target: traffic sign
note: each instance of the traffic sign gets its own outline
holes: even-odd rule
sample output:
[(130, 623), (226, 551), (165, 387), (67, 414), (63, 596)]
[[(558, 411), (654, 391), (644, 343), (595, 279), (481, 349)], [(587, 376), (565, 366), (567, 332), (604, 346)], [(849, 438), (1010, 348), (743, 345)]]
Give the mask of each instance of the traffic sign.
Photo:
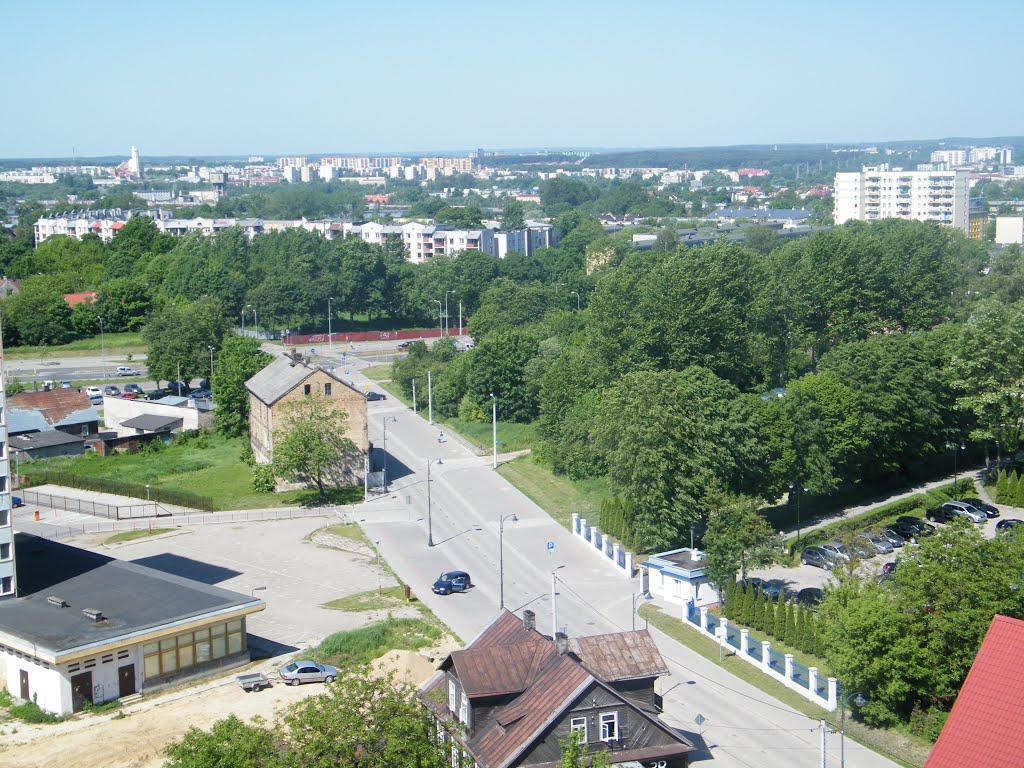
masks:
[(547, 550), (549, 554), (554, 552), (555, 547), (555, 543), (552, 541), (548, 541), (547, 544)]

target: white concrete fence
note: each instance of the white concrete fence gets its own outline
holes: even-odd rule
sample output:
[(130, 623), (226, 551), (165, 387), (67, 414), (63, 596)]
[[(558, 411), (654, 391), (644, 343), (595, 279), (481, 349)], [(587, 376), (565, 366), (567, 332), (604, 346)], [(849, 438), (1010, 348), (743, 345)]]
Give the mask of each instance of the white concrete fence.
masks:
[(608, 534), (601, 533), (597, 526), (589, 525), (586, 519), (581, 518), (576, 512), (572, 514), (572, 533), (586, 543), (591, 550), (622, 573), (627, 578), (632, 578), (634, 574), (633, 559), (633, 553), (623, 549), (619, 543), (613, 542)]

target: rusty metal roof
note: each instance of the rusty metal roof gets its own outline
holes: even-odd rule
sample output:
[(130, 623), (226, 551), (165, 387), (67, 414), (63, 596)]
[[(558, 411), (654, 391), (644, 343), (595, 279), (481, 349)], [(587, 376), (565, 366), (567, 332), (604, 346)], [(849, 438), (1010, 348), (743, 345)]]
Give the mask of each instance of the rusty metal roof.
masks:
[(582, 664), (598, 679), (609, 682), (671, 674), (647, 629), (634, 631), (575, 638), (569, 640), (570, 648), (579, 658)]

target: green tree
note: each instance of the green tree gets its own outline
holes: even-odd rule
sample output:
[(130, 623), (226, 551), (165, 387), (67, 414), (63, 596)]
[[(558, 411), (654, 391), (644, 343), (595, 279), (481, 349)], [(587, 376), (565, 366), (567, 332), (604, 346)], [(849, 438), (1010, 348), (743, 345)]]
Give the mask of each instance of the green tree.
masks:
[(523, 203), (518, 199), (509, 195), (504, 198), (501, 220), (501, 228), (507, 231), (524, 229), (525, 225), (525, 212)]
[(147, 370), (157, 381), (177, 379), (178, 370), (185, 381), (208, 375), (210, 370), (210, 346), (221, 347), (223, 338), (228, 326), (220, 299), (206, 296), (190, 303), (186, 302), (169, 304), (152, 315), (143, 330), (143, 335), (148, 344)]
[(774, 621), (771, 632), (774, 638), (779, 641), (783, 641), (785, 637), (786, 605), (783, 592), (781, 590), (776, 602), (774, 613)]
[(19, 292), (4, 302), (4, 317), (23, 345), (48, 345), (65, 343), (71, 336), (71, 310), (64, 298), (60, 284), (45, 275), (23, 279)]
[(284, 768), (288, 763), (278, 747), (279, 733), (271, 726), (258, 717), (249, 722), (244, 722), (235, 715), (231, 714), (225, 718), (215, 722), (208, 732), (192, 725), (180, 740), (173, 743), (166, 748), (167, 768)]
[(347, 413), (321, 394), (315, 394), (298, 399), (285, 401), (277, 407), (281, 411), (280, 426), (275, 432), (273, 464), (277, 475), (297, 480), (308, 478), (314, 482), (321, 497), (325, 496), (325, 485), (340, 471), (352, 463), (353, 454), (358, 453), (355, 444), (347, 435)]
[(245, 382), (272, 361), (272, 356), (262, 351), (258, 339), (231, 335), (225, 336), (217, 356), (211, 386), (211, 394), (217, 406), (214, 412), (214, 423), (218, 432), (229, 437), (242, 436), (248, 431), (249, 400)]
[(743, 496), (720, 497), (709, 517), (706, 530), (702, 538), (702, 545), (705, 555), (705, 571), (711, 583), (722, 592), (727, 585), (735, 581), (738, 574), (741, 579), (746, 579), (747, 569), (767, 566), (776, 561), (781, 543), (777, 533), (758, 512), (760, 505), (759, 500)]
[(671, 227), (666, 227), (659, 230), (651, 251), (660, 252), (673, 252), (680, 246), (680, 240), (675, 229)]
[(446, 205), (437, 212), (434, 218), (439, 223), (449, 224), (461, 229), (479, 229), (482, 225), (483, 213), (479, 207), (474, 205), (458, 206)]

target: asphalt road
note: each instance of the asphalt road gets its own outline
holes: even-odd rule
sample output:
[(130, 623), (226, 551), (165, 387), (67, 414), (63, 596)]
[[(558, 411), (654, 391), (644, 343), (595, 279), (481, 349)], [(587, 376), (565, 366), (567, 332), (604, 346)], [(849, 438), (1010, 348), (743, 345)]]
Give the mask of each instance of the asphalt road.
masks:
[[(378, 449), (383, 447), (383, 421), (388, 417), (386, 441), (391, 492), (356, 508), (361, 526), (402, 580), (411, 585), (424, 602), (465, 641), (471, 640), (497, 613), (499, 602), (499, 519), (514, 513), (519, 521), (504, 524), (504, 605), (517, 613), (528, 607), (535, 610), (540, 631), (551, 632), (552, 574), (557, 568), (557, 611), (559, 628), (576, 636), (618, 631), (631, 627), (634, 594), (639, 591), (639, 579), (626, 579), (490, 468), (489, 460), (476, 457), (455, 442), (438, 443), (438, 429), (393, 400), (370, 403), (370, 438)], [(673, 674), (658, 683), (665, 700), (664, 721), (686, 732), (702, 751), (700, 756), (726, 765), (777, 768), (821, 766), (821, 738), (818, 722), (781, 704), (674, 641), (651, 630)], [(437, 597), (429, 590), (434, 578), (448, 568), (469, 571), (476, 586), (469, 593)], [(848, 740), (845, 759), (850, 768), (874, 768), (896, 764)], [(827, 765), (839, 765), (839, 737), (827, 735)], [(427, 546), (427, 463), (430, 467), (430, 531), (435, 546)], [(365, 382), (354, 362), (351, 377), (359, 387)], [(700, 729), (695, 723), (698, 714), (706, 720)]]

